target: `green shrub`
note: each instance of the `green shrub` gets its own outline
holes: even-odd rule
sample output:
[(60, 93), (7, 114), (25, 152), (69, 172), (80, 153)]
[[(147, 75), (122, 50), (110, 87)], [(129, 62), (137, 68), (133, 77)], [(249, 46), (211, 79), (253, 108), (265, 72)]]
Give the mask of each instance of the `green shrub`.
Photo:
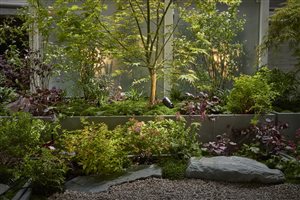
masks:
[(66, 165), (63, 159), (61, 159), (50, 150), (45, 148), (38, 149), (38, 151), (31, 155), (27, 155), (24, 160), (22, 168), (22, 176), (31, 179), (31, 187), (33, 188), (33, 192), (37, 194), (49, 195), (55, 192), (59, 192), (63, 190), (65, 180), (65, 176), (67, 169)]
[(163, 178), (169, 179), (172, 180), (184, 179), (185, 177), (185, 173), (187, 166), (187, 161), (183, 159), (184, 160), (172, 159), (165, 159), (161, 161), (160, 161), (159, 165), (161, 166), (162, 170), (162, 174)]
[(246, 75), (242, 75), (234, 79), (234, 86), (229, 95), (226, 107), (231, 113), (242, 114), (246, 114), (250, 113), (261, 114), (266, 113), (272, 110), (272, 103), (276, 96), (277, 96), (277, 92), (272, 90), (272, 86), (259, 74), (256, 74), (252, 76)]
[(93, 174), (108, 175), (114, 173), (122, 172), (125, 165), (128, 163), (127, 154), (123, 149), (122, 138), (117, 135), (121, 134), (117, 128), (113, 131), (108, 130), (107, 126), (102, 123), (97, 124), (84, 122), (84, 129), (68, 132), (66, 132), (62, 140), (62, 145), (66, 150), (70, 154), (75, 153), (71, 158), (72, 160), (79, 163), (82, 167), (85, 174)]
[(170, 154), (177, 158), (187, 158), (196, 155), (200, 155), (200, 148), (197, 139), (196, 125), (192, 125), (191, 127), (186, 127), (186, 123), (182, 120), (176, 121), (168, 119), (158, 119), (154, 121), (144, 122), (140, 122), (133, 119), (125, 125), (119, 126), (113, 130), (109, 130), (105, 124), (101, 123), (97, 124), (84, 122), (84, 128), (80, 130), (65, 132), (61, 140), (61, 146), (65, 149), (71, 160), (82, 166), (84, 174), (93, 174), (108, 175), (122, 172), (124, 168), (129, 165), (128, 155), (131, 154), (139, 156), (144, 158), (148, 158), (154, 155)]
[(170, 119), (157, 119), (153, 121), (144, 122), (140, 122), (136, 120), (132, 120), (126, 125), (128, 126), (126, 135), (127, 145), (128, 152), (142, 156), (149, 157), (153, 155), (170, 154), (174, 155), (176, 157), (189, 157), (200, 154), (200, 149), (199, 144), (197, 140), (197, 128), (195, 124), (189, 127), (187, 127), (184, 119), (179, 120), (175, 121)]
[[(24, 113), (17, 113), (11, 117), (13, 118), (0, 118), (0, 155), (2, 155), (0, 159), (0, 164), (5, 164), (9, 163), (13, 165), (20, 163), (25, 156), (32, 151), (34, 151), (38, 146), (43, 144), (46, 140), (50, 140), (51, 134), (56, 134), (57, 125), (48, 123), (43, 121), (39, 119), (33, 119), (30, 114)], [(5, 160), (1, 160), (1, 158), (5, 158)]]
[(21, 177), (32, 180), (32, 186), (34, 191), (45, 192), (45, 194), (49, 194), (52, 192), (61, 190), (63, 186), (64, 180), (65, 169), (64, 161), (47, 149), (42, 147), (43, 144), (51, 138), (51, 134), (56, 135), (58, 126), (56, 123), (50, 123), (37, 119), (32, 118), (30, 114), (26, 113), (16, 113), (10, 118), (4, 118), (0, 119), (0, 157), (1, 175), (6, 181), (10, 179), (17, 179)]

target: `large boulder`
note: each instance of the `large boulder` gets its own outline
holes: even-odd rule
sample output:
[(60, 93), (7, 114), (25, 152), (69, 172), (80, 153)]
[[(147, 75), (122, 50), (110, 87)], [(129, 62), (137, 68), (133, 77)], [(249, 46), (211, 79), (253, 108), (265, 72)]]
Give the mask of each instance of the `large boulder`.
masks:
[(279, 170), (275, 169), (270, 169), (265, 165), (252, 159), (242, 157), (234, 156), (229, 157), (221, 156), (206, 158), (208, 157), (199, 158), (193, 157), (190, 159), (188, 167), (186, 171), (186, 177), (191, 178), (196, 178), (212, 180), (234, 182), (249, 182), (272, 183), (279, 183), (284, 182), (285, 178), (283, 173)]

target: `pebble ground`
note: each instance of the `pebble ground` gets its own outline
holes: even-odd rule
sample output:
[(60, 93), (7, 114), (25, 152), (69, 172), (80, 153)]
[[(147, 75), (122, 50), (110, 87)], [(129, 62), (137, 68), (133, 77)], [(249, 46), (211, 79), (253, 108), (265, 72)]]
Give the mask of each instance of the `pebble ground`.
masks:
[(228, 200), (234, 200), (232, 199), (241, 200), (300, 200), (300, 184), (289, 184), (289, 183), (274, 185), (248, 184), (241, 184), (220, 182), (208, 181), (196, 179), (172, 180), (153, 178), (144, 180), (140, 180), (111, 187), (108, 191), (99, 193), (85, 193), (73, 191), (66, 191), (60, 194), (55, 194), (48, 199), (51, 200)]

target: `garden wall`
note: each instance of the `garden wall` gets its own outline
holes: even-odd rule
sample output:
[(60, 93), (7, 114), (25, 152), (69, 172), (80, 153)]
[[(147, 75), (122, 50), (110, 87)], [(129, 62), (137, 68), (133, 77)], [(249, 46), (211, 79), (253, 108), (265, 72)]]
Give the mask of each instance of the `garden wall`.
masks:
[[(232, 129), (239, 128), (245, 128), (249, 126), (250, 122), (254, 115), (224, 114), (218, 115), (210, 115), (207, 119), (203, 120), (198, 116), (184, 116), (188, 123), (189, 124), (193, 122), (200, 122), (201, 126), (199, 132), (199, 138), (201, 142), (206, 142), (214, 140), (216, 136), (225, 133), (232, 135)], [(264, 116), (260, 119), (261, 121), (268, 118), (276, 122), (285, 122), (289, 124), (289, 127), (283, 132), (288, 139), (293, 139), (295, 134), (296, 130), (300, 128), (300, 113), (275, 113)], [(120, 124), (124, 124), (132, 117), (128, 116), (89, 116), (85, 118), (89, 121), (92, 121), (96, 123), (104, 122), (111, 129)], [(62, 128), (70, 130), (80, 129), (82, 126), (79, 115), (74, 117), (68, 117), (62, 120), (61, 121)], [(134, 118), (141, 121), (148, 121), (154, 119), (154, 116), (135, 116)], [(166, 118), (175, 119), (177, 116), (163, 116)]]

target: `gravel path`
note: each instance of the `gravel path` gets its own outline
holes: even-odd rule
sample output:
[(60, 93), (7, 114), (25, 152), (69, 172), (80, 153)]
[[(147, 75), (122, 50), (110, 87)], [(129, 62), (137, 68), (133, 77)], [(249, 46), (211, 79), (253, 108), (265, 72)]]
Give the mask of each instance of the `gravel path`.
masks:
[(246, 200), (300, 200), (300, 185), (294, 184), (265, 185), (255, 184), (238, 184), (217, 182), (192, 179), (178, 180), (173, 181), (165, 179), (149, 178), (151, 179), (142, 180), (111, 187), (107, 192), (95, 193), (82, 193), (71, 191), (67, 191), (62, 194), (56, 194), (49, 198), (49, 200), (124, 200), (190, 200), (225, 200), (229, 199)]

